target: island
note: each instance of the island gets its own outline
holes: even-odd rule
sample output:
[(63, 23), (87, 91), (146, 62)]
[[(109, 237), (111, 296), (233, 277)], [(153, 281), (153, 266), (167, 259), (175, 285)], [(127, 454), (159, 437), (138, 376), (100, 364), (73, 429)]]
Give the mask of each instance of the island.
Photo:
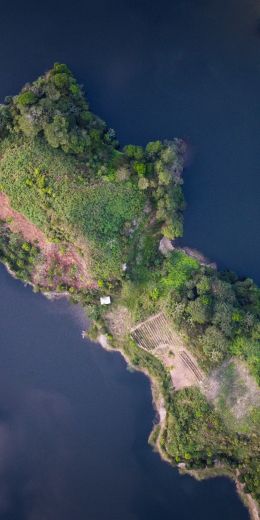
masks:
[(32, 83), (26, 84), (18, 95), (8, 97), (0, 107), (0, 259), (14, 276), (50, 297), (66, 296), (83, 307), (91, 322), (89, 330), (82, 333), (100, 342), (105, 348), (120, 351), (132, 368), (143, 371), (151, 380), (154, 403), (159, 416), (150, 437), (150, 442), (168, 462), (199, 479), (225, 474), (235, 480), (240, 494), (254, 519), (258, 519), (260, 496), (260, 389), (260, 290), (251, 279), (239, 277), (231, 271), (220, 272), (200, 254), (178, 245), (178, 239), (183, 233), (183, 212), (185, 208), (182, 173), (185, 165), (186, 145), (182, 139), (149, 142), (145, 147), (134, 145), (120, 147), (114, 130), (91, 112), (83, 91), (65, 64), (55, 63), (52, 69)]

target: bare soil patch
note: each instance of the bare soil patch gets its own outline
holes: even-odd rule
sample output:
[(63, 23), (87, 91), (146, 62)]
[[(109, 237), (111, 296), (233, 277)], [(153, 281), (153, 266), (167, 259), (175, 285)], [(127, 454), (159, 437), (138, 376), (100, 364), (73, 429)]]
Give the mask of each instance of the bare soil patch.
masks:
[(121, 340), (130, 333), (132, 322), (130, 313), (126, 307), (120, 306), (118, 305), (106, 314), (106, 319), (108, 322), (110, 331), (116, 339)]
[(71, 285), (78, 289), (89, 287), (95, 288), (97, 285), (90, 273), (90, 262), (86, 244), (56, 244), (50, 241), (41, 230), (20, 213), (14, 210), (11, 206), (8, 198), (4, 193), (0, 192), (0, 219), (4, 221), (12, 232), (21, 234), (26, 242), (36, 243), (40, 249), (42, 254), (41, 260), (37, 266), (33, 275), (33, 283), (46, 287), (55, 287), (59, 284), (66, 284)]
[(205, 392), (208, 399), (218, 406), (220, 399), (224, 404), (225, 408), (229, 411), (236, 420), (240, 421), (246, 417), (252, 408), (260, 406), (260, 390), (255, 380), (250, 374), (248, 369), (242, 361), (237, 359), (233, 359), (226, 362), (220, 367), (212, 373), (208, 380)]
[(131, 329), (131, 335), (138, 345), (156, 356), (170, 372), (174, 388), (178, 390), (189, 386), (202, 385), (204, 380), (204, 375), (200, 369), (195, 359), (186, 347), (181, 337), (173, 331), (166, 318), (162, 312), (149, 318)]

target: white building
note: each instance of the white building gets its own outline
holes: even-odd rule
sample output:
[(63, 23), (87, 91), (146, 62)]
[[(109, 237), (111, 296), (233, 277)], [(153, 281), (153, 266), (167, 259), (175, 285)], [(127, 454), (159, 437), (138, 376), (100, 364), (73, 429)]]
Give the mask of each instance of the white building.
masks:
[(102, 296), (101, 298), (100, 296), (100, 301), (101, 305), (107, 305), (111, 304), (111, 300), (110, 296)]

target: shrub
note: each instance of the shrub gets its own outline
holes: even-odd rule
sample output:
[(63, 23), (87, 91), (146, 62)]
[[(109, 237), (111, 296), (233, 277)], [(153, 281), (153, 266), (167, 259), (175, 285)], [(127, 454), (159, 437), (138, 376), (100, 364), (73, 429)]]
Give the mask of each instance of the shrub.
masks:
[(149, 187), (149, 183), (148, 179), (144, 178), (146, 177), (141, 177), (138, 182), (138, 186), (140, 190), (145, 190)]
[(23, 91), (17, 98), (17, 103), (22, 106), (26, 106), (33, 105), (37, 100), (38, 99), (36, 95), (31, 91)]

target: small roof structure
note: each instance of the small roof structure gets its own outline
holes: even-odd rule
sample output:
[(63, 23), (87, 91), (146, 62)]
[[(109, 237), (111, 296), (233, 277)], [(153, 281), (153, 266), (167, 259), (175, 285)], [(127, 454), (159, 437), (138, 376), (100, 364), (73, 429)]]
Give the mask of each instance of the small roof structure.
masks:
[(101, 305), (107, 305), (111, 304), (111, 300), (110, 296), (102, 296), (101, 298), (100, 296), (100, 301)]

